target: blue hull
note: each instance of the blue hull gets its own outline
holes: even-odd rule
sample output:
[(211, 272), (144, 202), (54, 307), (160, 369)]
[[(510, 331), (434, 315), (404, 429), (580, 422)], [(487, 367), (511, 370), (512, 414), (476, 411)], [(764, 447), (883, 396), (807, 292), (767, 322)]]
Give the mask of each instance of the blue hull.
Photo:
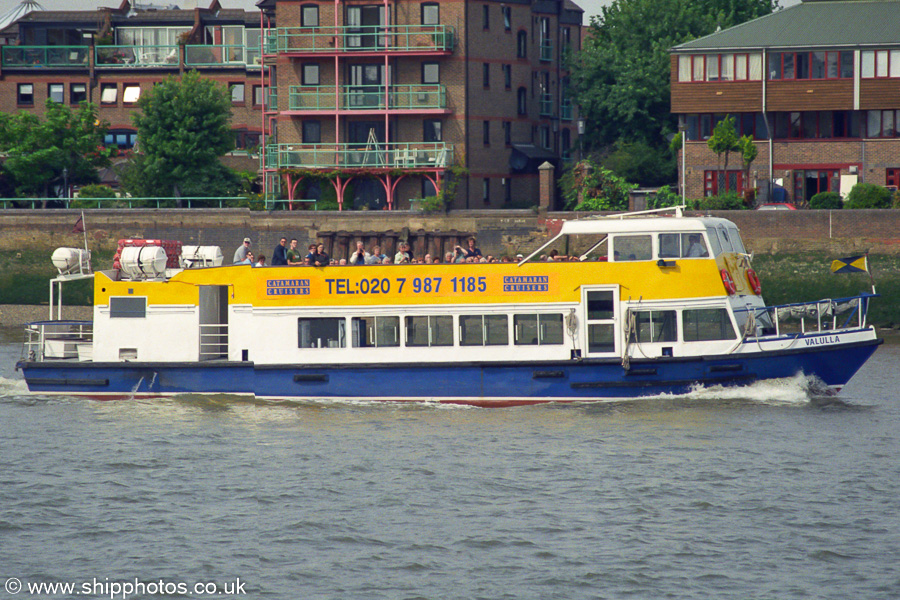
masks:
[(250, 362), (170, 363), (108, 363), (20, 362), (30, 391), (107, 398), (203, 393), (221, 393), (281, 398), (352, 398), (378, 400), (429, 400), (498, 406), (553, 401), (585, 401), (687, 393), (696, 385), (739, 386), (766, 379), (791, 377), (799, 373), (816, 376), (830, 387), (843, 387), (883, 341), (873, 340), (851, 344), (727, 356), (633, 360), (628, 371), (616, 360), (549, 361), (545, 363), (509, 363), (375, 364), (322, 366), (256, 365)]

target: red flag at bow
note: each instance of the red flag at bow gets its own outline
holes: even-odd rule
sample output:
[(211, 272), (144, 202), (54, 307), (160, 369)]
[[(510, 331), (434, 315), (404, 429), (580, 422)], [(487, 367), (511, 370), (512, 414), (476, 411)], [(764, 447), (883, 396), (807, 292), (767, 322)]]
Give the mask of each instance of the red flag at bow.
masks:
[(72, 232), (75, 233), (81, 233), (85, 231), (84, 226), (83, 220), (83, 216), (77, 220), (75, 224)]

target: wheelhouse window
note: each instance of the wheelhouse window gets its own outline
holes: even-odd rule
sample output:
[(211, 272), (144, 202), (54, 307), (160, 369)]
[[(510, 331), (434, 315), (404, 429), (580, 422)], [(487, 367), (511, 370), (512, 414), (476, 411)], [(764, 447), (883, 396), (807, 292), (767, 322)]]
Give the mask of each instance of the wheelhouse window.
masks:
[(406, 345), (412, 347), (453, 346), (453, 317), (448, 315), (439, 316), (409, 316), (405, 317), (406, 333)]
[(147, 301), (147, 297), (110, 297), (109, 302), (109, 314), (110, 318), (146, 318)]
[(438, 25), (440, 21), (439, 4), (435, 3), (423, 3), (421, 6), (421, 25)]
[(736, 339), (737, 335), (726, 309), (722, 308), (715, 308), (711, 309), (687, 309), (682, 312), (682, 324), (683, 338), (685, 342), (702, 341), (731, 340)]
[(615, 352), (614, 291), (587, 291), (587, 306), (588, 348), (589, 353), (604, 353)]
[(396, 347), (400, 345), (399, 322), (399, 317), (390, 316), (386, 317), (376, 316), (354, 317), (351, 321), (352, 347)]
[(301, 27), (319, 27), (319, 10), (318, 5), (310, 4), (301, 5)]
[(346, 347), (345, 318), (298, 318), (298, 348), (341, 348)]
[(563, 344), (563, 314), (517, 314), (513, 316), (514, 326), (514, 345), (556, 345)]
[(678, 258), (701, 257), (709, 257), (709, 252), (702, 234), (698, 233), (666, 233), (658, 235), (659, 249), (658, 254), (659, 258)]
[(613, 238), (613, 244), (614, 260), (618, 262), (625, 261), (637, 261), (650, 260), (652, 256), (652, 244), (650, 235), (618, 235)]
[(673, 342), (677, 341), (677, 312), (673, 310), (653, 310), (649, 311), (634, 311), (634, 328), (631, 334), (630, 342), (647, 343)]
[(34, 84), (18, 84), (17, 91), (17, 104), (21, 106), (30, 106), (34, 104)]

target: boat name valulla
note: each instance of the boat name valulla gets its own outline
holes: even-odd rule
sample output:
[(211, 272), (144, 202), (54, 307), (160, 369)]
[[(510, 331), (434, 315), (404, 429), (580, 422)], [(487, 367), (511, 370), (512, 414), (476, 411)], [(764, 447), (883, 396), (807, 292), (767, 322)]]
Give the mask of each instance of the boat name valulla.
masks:
[(826, 345), (830, 344), (839, 343), (839, 336), (826, 336), (824, 337), (807, 338), (805, 342), (807, 346), (812, 345)]

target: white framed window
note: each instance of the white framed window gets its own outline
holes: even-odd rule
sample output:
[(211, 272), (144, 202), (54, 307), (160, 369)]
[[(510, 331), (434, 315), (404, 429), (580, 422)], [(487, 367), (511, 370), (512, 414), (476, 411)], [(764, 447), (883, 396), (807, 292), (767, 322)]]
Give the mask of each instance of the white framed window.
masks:
[(132, 104), (137, 102), (140, 96), (141, 89), (139, 85), (129, 84), (125, 84), (123, 92), (123, 103), (128, 104)]
[(117, 104), (117, 96), (118, 88), (116, 84), (101, 84), (101, 104)]

